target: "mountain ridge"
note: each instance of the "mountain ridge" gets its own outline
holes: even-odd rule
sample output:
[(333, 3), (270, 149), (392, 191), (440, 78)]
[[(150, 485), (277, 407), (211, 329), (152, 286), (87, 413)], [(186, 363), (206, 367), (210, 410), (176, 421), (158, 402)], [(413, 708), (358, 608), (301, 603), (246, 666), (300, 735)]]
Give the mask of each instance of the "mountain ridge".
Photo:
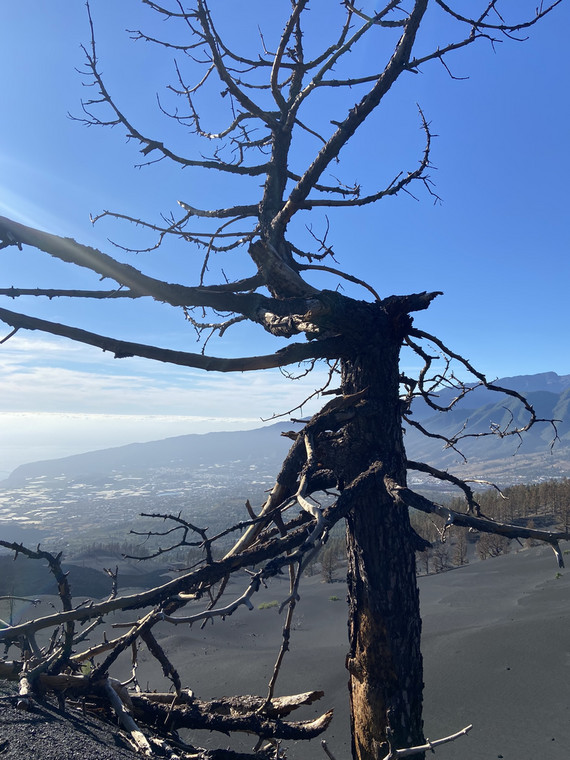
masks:
[[(280, 436), (281, 432), (291, 428), (291, 423), (281, 423), (243, 431), (192, 433), (141, 443), (134, 443), (76, 454), (60, 458), (36, 461), (18, 466), (3, 483), (10, 483), (32, 477), (63, 474), (106, 474), (110, 468), (131, 467), (136, 471), (153, 466), (183, 467), (190, 456), (196, 465), (211, 465), (222, 460), (234, 461), (238, 459), (253, 463), (263, 460), (284, 457), (291, 441)], [(270, 443), (277, 450), (272, 457)]]
[[(547, 470), (551, 471), (554, 464), (563, 469), (570, 456), (570, 375), (559, 376), (554, 371), (499, 379), (496, 384), (526, 394), (540, 419), (558, 419), (557, 432), (551, 424), (539, 423), (520, 441), (517, 436), (501, 437), (488, 435), (492, 424), (501, 428), (524, 425), (528, 416), (520, 402), (509, 395), (497, 398), (497, 393), (480, 387), (470, 391), (450, 412), (437, 413), (423, 401), (414, 402), (411, 418), (436, 435), (451, 437), (463, 428), (462, 433), (468, 436), (459, 447), (467, 459), (481, 470), (485, 462), (506, 460), (519, 453), (519, 459), (549, 457)], [(252, 430), (181, 435), (144, 443), (135, 443), (19, 465), (2, 484), (7, 486), (32, 478), (65, 476), (70, 477), (101, 475), (122, 470), (134, 474), (160, 469), (181, 470), (215, 467), (234, 464), (242, 469), (262, 467), (265, 472), (277, 471), (291, 443), (280, 434), (291, 427), (291, 422), (280, 422)], [(405, 440), (409, 458), (424, 461), (441, 469), (463, 465), (465, 459), (452, 449), (444, 448), (442, 439), (427, 438), (414, 428), (407, 426)], [(458, 392), (446, 387), (435, 399), (439, 405), (447, 405)], [(557, 443), (550, 455), (550, 445), (555, 438)], [(534, 466), (541, 467), (538, 460)]]

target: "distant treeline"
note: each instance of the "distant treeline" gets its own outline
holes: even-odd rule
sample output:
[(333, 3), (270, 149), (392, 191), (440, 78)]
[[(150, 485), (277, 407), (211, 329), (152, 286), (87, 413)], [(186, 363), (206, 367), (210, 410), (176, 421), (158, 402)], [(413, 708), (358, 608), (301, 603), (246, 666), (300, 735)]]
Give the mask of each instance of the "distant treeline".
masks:
[[(501, 492), (494, 488), (485, 489), (475, 494), (483, 515), (500, 522), (523, 524), (529, 527), (544, 528), (570, 529), (570, 477), (533, 484), (508, 487)], [(425, 574), (443, 571), (466, 564), (476, 558), (485, 559), (509, 552), (511, 542), (504, 537), (487, 534), (470, 533), (456, 526), (444, 531), (444, 519), (415, 511), (411, 516), (413, 528), (432, 545), (425, 551), (417, 554), (418, 573)], [(198, 545), (191, 546), (184, 543), (166, 554), (156, 550), (160, 544), (163, 548), (169, 538), (174, 547), (180, 537), (159, 533), (153, 536), (145, 535), (118, 541), (113, 537), (84, 544), (71, 553), (72, 561), (85, 563), (103, 557), (115, 558), (119, 561), (126, 557), (135, 558), (151, 556), (150, 564), (154, 567), (185, 569), (203, 560), (203, 552)], [(345, 538), (340, 525), (332, 533), (326, 545), (305, 570), (310, 575), (320, 571), (326, 583), (344, 577)], [(453, 509), (462, 512), (466, 509), (465, 499), (457, 497), (445, 503)], [(213, 546), (213, 557), (217, 558), (225, 553), (227, 546)]]
[[(476, 498), (484, 515), (498, 521), (505, 522), (511, 522), (529, 518), (539, 518), (548, 519), (562, 528), (570, 526), (570, 478), (565, 478), (558, 480), (550, 480), (535, 484), (517, 485), (506, 488), (500, 492), (493, 487), (476, 494)], [(449, 501), (448, 506), (458, 511), (463, 511), (465, 502), (460, 497)]]
[[(203, 552), (197, 547), (180, 546), (163, 553), (159, 551), (156, 540), (147, 540), (142, 537), (138, 540), (110, 541), (100, 540), (84, 544), (70, 554), (74, 562), (98, 560), (104, 557), (120, 562), (125, 559), (139, 560), (143, 562), (163, 567), (174, 566), (193, 565), (204, 557)], [(214, 557), (218, 557), (221, 553), (213, 550)], [(163, 538), (164, 547), (168, 545)], [(175, 540), (170, 543), (174, 544)]]
[[(551, 480), (536, 484), (516, 485), (500, 491), (495, 488), (490, 488), (477, 493), (476, 499), (480, 506), (482, 515), (499, 522), (522, 524), (528, 527), (570, 530), (570, 477), (559, 480)], [(503, 536), (486, 533), (470, 533), (466, 529), (454, 526), (444, 530), (445, 521), (440, 517), (417, 512), (412, 514), (411, 518), (413, 527), (420, 535), (431, 543), (431, 547), (417, 554), (417, 567), (420, 574), (436, 573), (466, 564), (476, 557), (483, 560), (510, 552), (511, 541)], [(459, 497), (447, 501), (446, 505), (459, 512), (465, 512), (465, 499)], [(537, 544), (535, 540), (528, 539), (524, 542), (528, 547)]]

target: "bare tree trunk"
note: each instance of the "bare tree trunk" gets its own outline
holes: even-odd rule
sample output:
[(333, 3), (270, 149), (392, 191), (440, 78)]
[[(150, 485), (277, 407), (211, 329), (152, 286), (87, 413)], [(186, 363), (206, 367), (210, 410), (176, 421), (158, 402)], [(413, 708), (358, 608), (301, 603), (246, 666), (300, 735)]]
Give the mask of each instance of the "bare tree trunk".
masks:
[[(393, 319), (369, 321), (367, 346), (343, 365), (343, 392), (352, 393), (367, 389), (367, 400), (346, 429), (345, 451), (346, 477), (353, 478), (364, 472), (375, 462), (382, 464), (367, 479), (360, 499), (353, 505), (347, 519), (347, 531), (350, 651), (346, 662), (349, 670), (353, 751), (354, 760), (377, 760), (388, 752), (388, 742), (396, 748), (423, 744), (422, 699), (423, 675), (420, 645), (421, 623), (416, 575), (414, 543), (407, 508), (395, 504), (384, 485), (384, 475), (404, 486), (406, 474), (398, 394), (399, 384), (399, 328)], [(363, 320), (356, 321), (362, 328)]]

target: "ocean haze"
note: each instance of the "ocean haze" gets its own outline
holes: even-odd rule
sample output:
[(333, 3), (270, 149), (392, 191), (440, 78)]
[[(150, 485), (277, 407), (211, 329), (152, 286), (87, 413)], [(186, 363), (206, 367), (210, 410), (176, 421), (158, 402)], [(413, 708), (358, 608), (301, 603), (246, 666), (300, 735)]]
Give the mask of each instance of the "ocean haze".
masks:
[(0, 479), (7, 477), (18, 466), (32, 462), (61, 458), (99, 449), (105, 449), (135, 443), (147, 442), (189, 433), (203, 433), (226, 430), (246, 430), (262, 425), (260, 418), (242, 417), (184, 416), (168, 415), (140, 415), (10, 412), (1, 412), (0, 417)]
[(203, 467), (223, 467), (238, 461), (242, 468), (254, 467), (256, 463), (268, 461), (276, 471), (291, 444), (290, 440), (281, 436), (281, 432), (291, 427), (291, 423), (279, 423), (268, 427), (245, 430), (187, 434), (144, 443), (131, 443), (123, 446), (108, 448), (62, 458), (29, 463), (16, 468), (9, 477), (9, 482), (38, 477), (57, 477), (61, 475), (72, 478), (83, 476), (106, 475), (113, 473), (144, 475), (154, 470), (191, 470)]
[[(264, 457), (270, 449), (276, 453), (275, 468), (286, 452), (287, 441), (279, 437), (279, 432), (292, 424), (262, 426), (259, 419), (239, 417), (234, 418), (114, 415), (39, 415), (5, 414), (0, 441), (2, 456), (0, 471), (18, 478), (60, 471), (75, 476), (93, 472), (110, 472), (114, 467), (146, 469), (169, 466), (173, 460), (184, 461), (191, 467), (208, 452), (219, 464), (241, 458), (246, 440), (248, 450)], [(460, 455), (452, 449), (444, 447), (441, 439), (427, 438), (414, 428), (407, 427), (405, 441), (409, 459), (425, 461), (439, 468), (463, 469), (458, 474), (465, 476), (488, 476), (504, 485), (521, 481), (513, 475), (517, 470), (530, 480), (540, 477), (559, 477), (570, 472), (570, 375), (560, 376), (553, 372), (499, 379), (496, 383), (525, 394), (541, 419), (557, 419), (555, 447), (551, 448), (555, 435), (555, 428), (549, 423), (539, 423), (521, 440), (516, 436), (503, 438), (495, 436), (465, 438), (460, 448), (471, 464), (466, 468)], [(463, 432), (469, 434), (488, 433), (492, 424), (525, 426), (528, 415), (518, 400), (476, 387), (452, 411), (443, 414), (436, 412), (421, 401), (414, 402), (411, 417), (432, 432), (451, 437), (465, 425)], [(445, 389), (433, 400), (442, 405), (449, 404), (457, 391)], [(253, 431), (242, 439), (240, 431)]]

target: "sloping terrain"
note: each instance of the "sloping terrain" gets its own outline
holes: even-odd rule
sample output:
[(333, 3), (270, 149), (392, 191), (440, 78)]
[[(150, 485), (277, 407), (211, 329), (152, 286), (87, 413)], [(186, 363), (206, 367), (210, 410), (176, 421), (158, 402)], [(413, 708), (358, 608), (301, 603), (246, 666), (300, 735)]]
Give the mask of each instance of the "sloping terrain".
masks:
[[(290, 445), (290, 440), (280, 434), (292, 427), (292, 423), (283, 422), (253, 430), (187, 435), (89, 452), (59, 459), (35, 462), (18, 467), (2, 485), (10, 488), (34, 479), (94, 481), (98, 476), (131, 477), (163, 476), (172, 487), (190, 473), (219, 479), (223, 477), (256, 480), (257, 475), (274, 477)], [(526, 476), (541, 477), (545, 468), (555, 477), (570, 459), (570, 376), (559, 376), (554, 373), (500, 379), (496, 383), (524, 393), (540, 418), (557, 420), (556, 429), (548, 423), (537, 424), (521, 440), (517, 436), (504, 438), (495, 436), (475, 437), (494, 428), (505, 430), (524, 426), (529, 417), (521, 403), (511, 397), (498, 394), (483, 388), (474, 388), (448, 413), (437, 413), (422, 401), (413, 404), (412, 418), (435, 435), (451, 437), (460, 432), (468, 437), (460, 444), (460, 450), (478, 471), (483, 472), (490, 466), (495, 472), (497, 460), (510, 460), (515, 454)], [(414, 428), (406, 428), (406, 447), (410, 459), (426, 461), (438, 468), (456, 467), (463, 463), (462, 457), (437, 439), (427, 438)], [(449, 404), (456, 394), (454, 390), (444, 389), (433, 399), (440, 405)]]
[[(470, 735), (437, 750), (437, 760), (483, 760), (525, 758), (567, 759), (570, 742), (569, 706), (566, 695), (569, 675), (568, 649), (570, 574), (557, 568), (551, 549), (538, 547), (419, 579), (423, 621), (423, 647), (425, 671), (425, 732), (432, 739), (448, 735), (472, 723)], [(283, 617), (271, 603), (281, 601), (288, 595), (288, 582), (276, 578), (253, 599), (255, 608), (249, 612), (243, 605), (232, 615), (204, 628), (163, 625), (158, 632), (164, 647), (179, 670), (184, 687), (193, 689), (200, 699), (240, 693), (265, 694), (281, 639)], [(301, 599), (295, 613), (290, 647), (279, 679), (278, 695), (320, 689), (325, 691), (323, 699), (302, 711), (306, 720), (332, 706), (336, 714), (325, 738), (337, 760), (350, 758), (347, 679), (344, 663), (348, 646), (346, 588), (339, 569), (339, 581), (327, 585), (316, 576), (304, 580), (300, 588)], [(6, 757), (15, 760), (36, 757), (71, 760), (81, 743), (81, 757), (90, 760), (127, 757), (115, 738), (88, 719), (79, 722), (73, 715), (68, 725), (54, 709), (39, 708), (32, 716), (15, 712), (0, 699), (0, 742), (9, 741)], [(139, 681), (159, 690), (167, 686), (159, 664), (142, 648), (139, 655)], [(323, 756), (318, 740), (309, 744), (298, 742), (287, 747), (290, 760), (306, 760)], [(231, 740), (204, 732), (191, 732), (187, 739), (203, 746), (224, 746)], [(113, 675), (127, 680), (131, 674), (130, 655), (119, 661)], [(234, 579), (227, 592), (228, 600), (241, 594), (248, 578)], [(233, 747), (250, 750), (255, 740), (245, 737)]]
[[(254, 508), (262, 503), (292, 442), (281, 434), (294, 426), (284, 422), (253, 430), (180, 436), (147, 443), (139, 443), (20, 466), (0, 486), (0, 532), (5, 540), (34, 542), (51, 536), (65, 546), (111, 536), (122, 541), (135, 523), (140, 527), (140, 513), (181, 513), (214, 531), (246, 517), (245, 502), (249, 499)], [(491, 481), (502, 487), (565, 477), (570, 473), (570, 377), (547, 373), (503, 379), (497, 383), (525, 392), (539, 418), (557, 420), (556, 427), (547, 422), (537, 424), (523, 437), (482, 435), (494, 428), (503, 431), (525, 425), (529, 416), (521, 403), (509, 396), (500, 396), (483, 388), (473, 389), (452, 411), (439, 414), (420, 402), (413, 405), (412, 418), (434, 435), (452, 437), (459, 432), (467, 436), (458, 445), (466, 460), (455, 450), (446, 446), (441, 438), (426, 437), (414, 427), (406, 426), (405, 441), (408, 457), (464, 477)], [(420, 472), (410, 472), (409, 483), (415, 489), (439, 499), (456, 494), (455, 489)], [(449, 403), (455, 392), (445, 389), (435, 400), (441, 405)]]

